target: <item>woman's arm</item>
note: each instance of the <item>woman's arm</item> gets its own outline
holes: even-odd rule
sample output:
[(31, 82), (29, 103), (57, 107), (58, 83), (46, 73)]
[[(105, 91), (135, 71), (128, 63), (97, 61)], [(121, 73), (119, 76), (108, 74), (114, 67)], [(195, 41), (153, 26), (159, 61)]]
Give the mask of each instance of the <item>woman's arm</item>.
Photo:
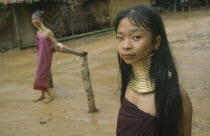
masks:
[(62, 48), (68, 48), (66, 46), (58, 42), (55, 37), (54, 34), (50, 29), (48, 35), (49, 38), (55, 46), (59, 46), (61, 51), (64, 49)]
[(180, 90), (182, 96), (183, 106), (183, 111), (181, 125), (183, 128), (183, 136), (191, 136), (192, 126), (192, 119), (193, 109), (191, 101), (186, 91), (181, 87)]

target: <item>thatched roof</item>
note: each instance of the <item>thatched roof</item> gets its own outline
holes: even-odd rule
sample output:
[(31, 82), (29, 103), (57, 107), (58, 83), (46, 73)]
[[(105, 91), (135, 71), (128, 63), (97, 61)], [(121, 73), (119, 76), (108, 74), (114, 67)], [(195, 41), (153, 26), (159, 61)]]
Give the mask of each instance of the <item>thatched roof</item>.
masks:
[(82, 2), (89, 1), (87, 0), (0, 0), (0, 3), (7, 4), (21, 4), (19, 3), (31, 4), (35, 2), (60, 2), (69, 3)]

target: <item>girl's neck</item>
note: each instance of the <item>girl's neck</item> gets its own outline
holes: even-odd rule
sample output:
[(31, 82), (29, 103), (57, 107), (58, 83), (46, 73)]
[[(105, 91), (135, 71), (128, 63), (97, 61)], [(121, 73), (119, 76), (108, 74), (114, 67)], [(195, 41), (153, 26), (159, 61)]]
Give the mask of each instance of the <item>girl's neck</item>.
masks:
[(151, 80), (149, 74), (149, 72), (151, 64), (151, 59), (153, 55), (152, 53), (151, 55), (147, 57), (147, 58), (140, 62), (133, 64), (132, 63), (133, 74), (134, 74), (130, 81), (129, 80), (129, 85), (131, 88), (131, 89), (140, 93), (146, 93), (154, 91), (154, 87), (155, 87), (154, 81)]
[(37, 27), (39, 33), (40, 32), (41, 33), (46, 30), (46, 28), (42, 22), (40, 25), (40, 26)]

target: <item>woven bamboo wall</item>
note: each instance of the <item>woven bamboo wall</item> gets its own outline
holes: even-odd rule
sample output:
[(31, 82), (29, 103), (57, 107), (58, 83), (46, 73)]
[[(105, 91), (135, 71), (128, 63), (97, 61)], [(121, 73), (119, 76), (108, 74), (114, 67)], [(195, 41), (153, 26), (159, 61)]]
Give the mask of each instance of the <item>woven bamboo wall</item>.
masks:
[[(0, 18), (0, 22), (1, 26), (6, 26), (1, 28), (0, 29), (3, 33), (4, 31), (4, 35), (0, 35), (0, 43), (1, 41), (0, 47), (7, 49), (17, 47), (16, 42), (16, 38), (14, 26), (15, 26), (12, 13), (11, 12), (11, 7), (14, 6), (15, 12), (17, 15), (17, 23), (19, 30), (21, 44), (25, 46), (31, 46), (30, 44), (35, 42), (34, 38), (36, 30), (31, 23), (31, 14), (37, 9), (45, 11), (44, 23), (48, 27), (53, 30), (57, 38), (79, 34), (105, 28), (111, 27), (113, 23), (115, 17), (117, 13), (121, 10), (135, 5), (144, 4), (149, 5), (151, 0), (99, 0), (95, 1), (93, 0), (89, 3), (85, 2), (63, 3), (59, 2), (36, 2), (32, 4), (23, 4), (7, 5), (7, 12), (11, 14), (8, 16), (9, 20), (1, 18), (7, 14), (1, 11)], [(9, 21), (9, 23), (4, 21)]]
[(150, 0), (110, 0), (108, 1), (109, 3), (109, 12), (111, 19), (110, 18), (110, 23), (113, 24), (115, 17), (119, 12), (123, 9), (137, 5), (143, 4), (146, 5), (150, 5)]
[(55, 3), (38, 3), (36, 4), (30, 5), (29, 11), (30, 9), (31, 11), (31, 13), (35, 11), (37, 9), (45, 11), (44, 20), (45, 25), (54, 31), (55, 34), (57, 38), (60, 37), (68, 36), (86, 32), (90, 31), (89, 30), (89, 24), (91, 24), (89, 20), (88, 19), (88, 15), (86, 15), (90, 12), (87, 12), (83, 5), (79, 4), (75, 4)]
[(0, 53), (3, 52), (7, 51), (9, 49), (14, 48), (16, 47), (15, 38), (14, 32), (15, 33), (14, 29), (14, 25), (11, 11), (7, 8), (3, 9), (0, 9)]

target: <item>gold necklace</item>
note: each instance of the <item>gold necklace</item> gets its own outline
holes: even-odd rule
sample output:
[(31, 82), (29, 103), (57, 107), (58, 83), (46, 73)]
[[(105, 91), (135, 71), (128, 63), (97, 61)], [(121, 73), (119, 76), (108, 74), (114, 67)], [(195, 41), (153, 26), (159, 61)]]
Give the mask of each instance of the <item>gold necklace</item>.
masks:
[(42, 22), (39, 30), (38, 29), (39, 33), (40, 33), (44, 32), (46, 29), (46, 28), (43, 24)]
[(144, 60), (140, 62), (133, 64), (132, 65), (133, 73), (134, 75), (130, 80), (128, 84), (131, 89), (139, 93), (146, 93), (154, 91), (155, 86), (155, 82), (154, 81), (150, 79), (149, 74), (149, 72), (151, 64), (151, 59), (153, 55), (152, 53), (150, 56), (149, 56)]

